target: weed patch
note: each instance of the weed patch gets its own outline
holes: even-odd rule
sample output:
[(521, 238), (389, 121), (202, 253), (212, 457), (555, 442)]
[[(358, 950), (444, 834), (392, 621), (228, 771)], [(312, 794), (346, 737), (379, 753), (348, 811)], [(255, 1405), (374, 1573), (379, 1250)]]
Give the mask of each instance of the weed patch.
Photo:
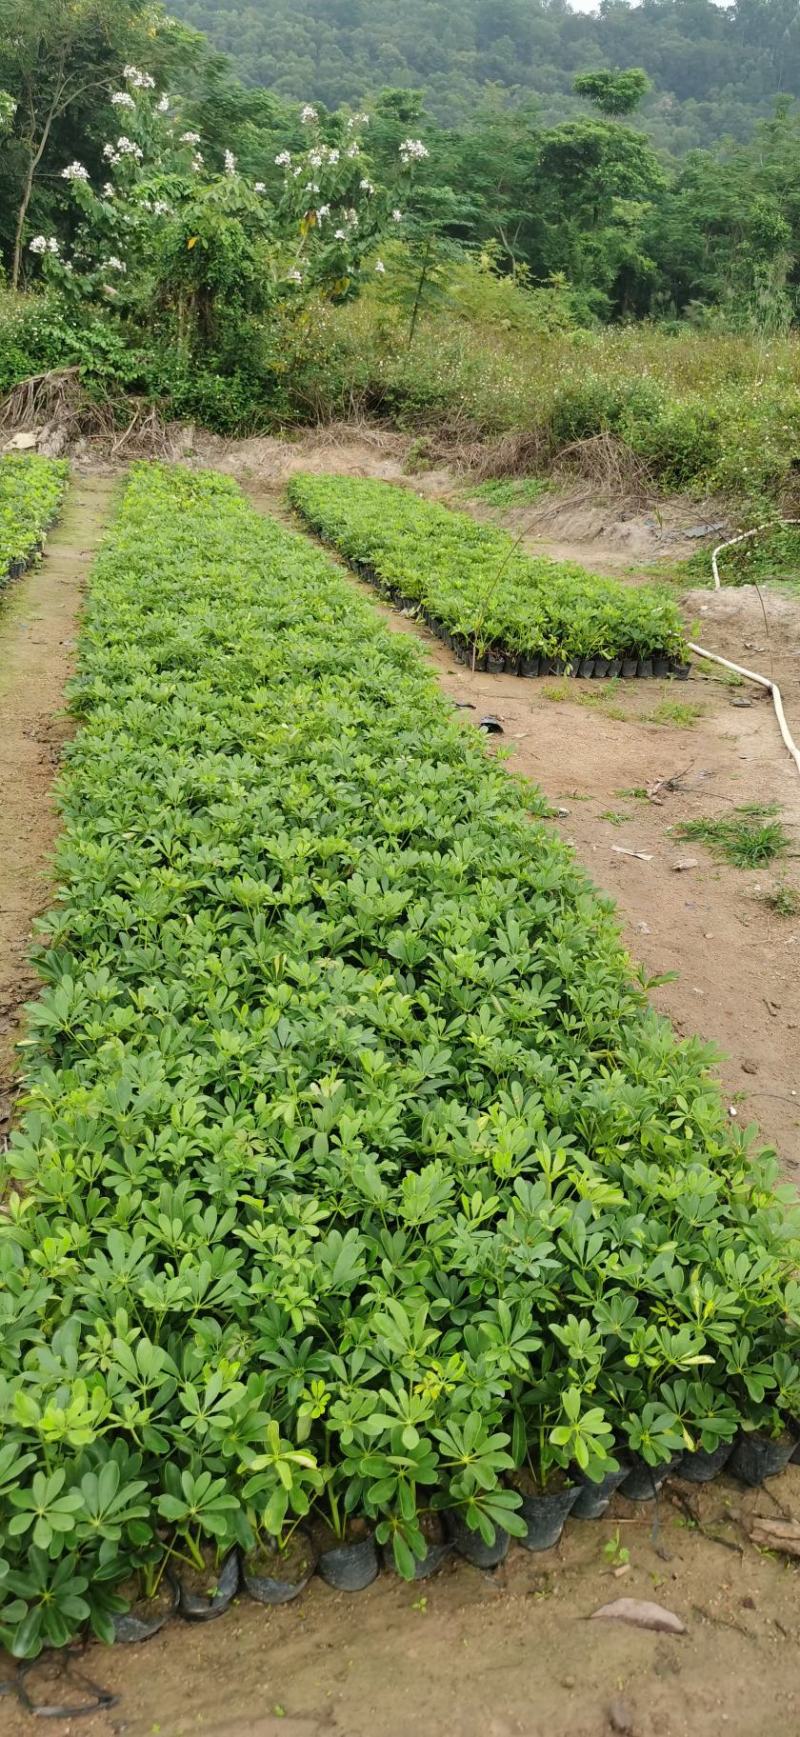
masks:
[(745, 805), (734, 810), (731, 816), (716, 819), (700, 818), (679, 825), (676, 829), (677, 836), (706, 844), (717, 858), (745, 868), (757, 866), (774, 859), (788, 848), (791, 841), (779, 821), (767, 817), (776, 812), (773, 808), (756, 805)]

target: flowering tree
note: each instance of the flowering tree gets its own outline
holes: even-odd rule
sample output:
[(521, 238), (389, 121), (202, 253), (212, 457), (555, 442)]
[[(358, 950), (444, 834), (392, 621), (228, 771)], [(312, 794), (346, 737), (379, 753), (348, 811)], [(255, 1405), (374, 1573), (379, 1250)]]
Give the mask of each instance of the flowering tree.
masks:
[[(366, 272), (384, 273), (383, 261), (375, 256), (382, 235), (404, 220), (395, 193), (376, 187), (367, 152), (369, 117), (362, 113), (322, 116), (310, 103), (302, 107), (303, 149), (280, 149), (259, 180), (241, 175), (234, 152), (226, 148), (216, 165), (208, 159), (203, 137), (181, 119), (181, 102), (158, 90), (153, 76), (129, 64), (108, 103), (115, 124), (102, 153), (107, 179), (97, 188), (82, 162), (72, 161), (60, 171), (77, 209), (78, 221), (71, 256), (65, 257), (43, 236), (34, 237), (29, 249), (65, 287), (69, 279), (82, 298), (101, 298), (124, 311), (172, 322), (182, 353), (219, 340), (221, 325), (279, 310), (298, 310), (311, 295), (339, 301), (355, 293)], [(427, 151), (420, 141), (407, 139), (399, 151), (398, 179)]]

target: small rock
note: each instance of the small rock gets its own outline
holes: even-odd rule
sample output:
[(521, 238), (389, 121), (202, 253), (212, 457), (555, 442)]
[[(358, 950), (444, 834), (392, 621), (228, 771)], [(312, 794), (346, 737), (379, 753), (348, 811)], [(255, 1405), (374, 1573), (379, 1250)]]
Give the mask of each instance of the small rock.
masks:
[(571, 1690), (575, 1688), (575, 1680), (574, 1676), (568, 1675), (561, 1680), (564, 1688)]
[(752, 1596), (748, 1595), (742, 1598), (741, 1603), (742, 1608), (752, 1610), (757, 1609), (755, 1600)]
[(750, 700), (742, 697), (733, 697), (730, 702), (733, 707), (744, 709), (750, 709), (754, 703)]
[(565, 807), (557, 807), (554, 812), (556, 817), (561, 819), (565, 818), (570, 814), (570, 810)]
[(6, 444), (6, 450), (11, 451), (27, 451), (35, 449), (37, 445), (38, 437), (36, 432), (20, 432), (10, 438)]
[(758, 1070), (758, 1064), (754, 1061), (746, 1057), (741, 1063), (742, 1071), (748, 1074), (753, 1075), (757, 1074)]
[(608, 1720), (611, 1730), (616, 1733), (629, 1734), (634, 1733), (634, 1716), (629, 1704), (620, 1697), (616, 1697), (610, 1704), (608, 1710)]
[(637, 932), (644, 934), (650, 934), (651, 930), (649, 925), (644, 920), (635, 925)]
[(692, 870), (699, 866), (698, 859), (687, 857), (676, 859), (672, 864), (673, 872), (684, 872)]

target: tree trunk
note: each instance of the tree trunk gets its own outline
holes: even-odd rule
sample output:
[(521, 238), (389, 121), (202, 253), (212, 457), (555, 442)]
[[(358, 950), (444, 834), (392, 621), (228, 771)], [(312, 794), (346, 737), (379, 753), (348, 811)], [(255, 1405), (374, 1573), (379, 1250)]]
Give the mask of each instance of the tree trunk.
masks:
[(422, 297), (427, 279), (428, 269), (432, 248), (432, 243), (429, 236), (426, 244), (426, 248), (417, 288), (410, 324), (408, 343), (410, 347), (414, 338), (421, 308)]
[(22, 192), (15, 233), (11, 283), (14, 290), (18, 289), (21, 265), (25, 222), (33, 190), (36, 172), (42, 159), (48, 142), (62, 87), (59, 80), (58, 94), (54, 95), (43, 123), (38, 145), (36, 145), (35, 117), (32, 97), (30, 102), (31, 116), (31, 130), (29, 140), (29, 161)]

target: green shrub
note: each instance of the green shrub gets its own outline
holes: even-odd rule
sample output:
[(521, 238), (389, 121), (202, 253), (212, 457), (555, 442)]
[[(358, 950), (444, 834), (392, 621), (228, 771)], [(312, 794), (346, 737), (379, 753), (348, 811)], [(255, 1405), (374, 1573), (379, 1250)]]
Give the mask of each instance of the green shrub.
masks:
[(64, 462), (46, 459), (32, 454), (10, 454), (0, 459), (0, 590), (9, 577), (33, 560), (41, 548), (47, 531), (57, 515), (65, 489), (68, 466)]
[(459, 726), (410, 642), (390, 634), (337, 568), (306, 542), (257, 517), (226, 479), (140, 466), (93, 575), (73, 703), (81, 722), (62, 785), (61, 895), (42, 929), (42, 996), (29, 1012), (24, 1122), (4, 1160), (7, 1208), (0, 1225), (0, 1640), (25, 1657), (84, 1628), (110, 1639), (124, 1581), (154, 1587), (167, 1559), (178, 1569), (286, 1532), (313, 1504), (341, 1532), (353, 1512), (377, 1527), (406, 1575), (424, 1549), (420, 1510), (455, 1508), (485, 1536), (521, 1526), (508, 1473), (527, 1462), (543, 1486), (551, 1473), (603, 1475), (619, 1442), (656, 1466), (677, 1451), (729, 1440), (740, 1422), (775, 1432), (800, 1409), (796, 1219), (751, 1136), (730, 1128), (697, 1040), (677, 1041), (633, 980), (611, 910), (539, 815), (546, 805), (485, 756), (478, 735)]
[(571, 663), (585, 655), (647, 657), (657, 651), (681, 657), (686, 649), (679, 613), (672, 598), (656, 589), (634, 588), (591, 575), (579, 566), (521, 554), (507, 532), (483, 525), (393, 485), (357, 479), (311, 476), (294, 478), (289, 496), (308, 522), (354, 564), (371, 572), (391, 591), (421, 604), (430, 620), (457, 642), (455, 649), (474, 647), (479, 656), (495, 647), (516, 656), (541, 656)]

